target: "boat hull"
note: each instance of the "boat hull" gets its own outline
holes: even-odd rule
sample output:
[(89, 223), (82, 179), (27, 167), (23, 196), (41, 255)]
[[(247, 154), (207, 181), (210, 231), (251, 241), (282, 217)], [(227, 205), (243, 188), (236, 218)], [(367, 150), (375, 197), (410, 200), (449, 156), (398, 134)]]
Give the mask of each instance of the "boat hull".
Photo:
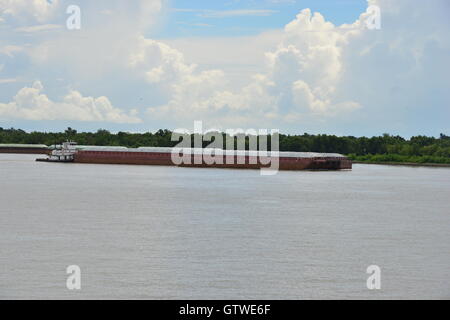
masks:
[(75, 161), (73, 159), (57, 160), (46, 158), (39, 158), (35, 160), (38, 162), (43, 162), (60, 163), (71, 163)]

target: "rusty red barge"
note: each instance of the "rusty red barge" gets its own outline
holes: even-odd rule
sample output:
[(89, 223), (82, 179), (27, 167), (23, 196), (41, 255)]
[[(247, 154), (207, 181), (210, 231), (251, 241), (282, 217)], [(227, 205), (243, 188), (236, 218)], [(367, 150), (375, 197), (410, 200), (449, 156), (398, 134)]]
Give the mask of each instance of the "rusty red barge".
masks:
[[(199, 167), (232, 168), (247, 169), (274, 168), (274, 161), (278, 170), (344, 170), (352, 168), (352, 162), (345, 156), (339, 154), (300, 152), (281, 152), (274, 154), (255, 151), (238, 151), (214, 149), (193, 149), (155, 148), (145, 147), (133, 149), (124, 147), (106, 147), (78, 146), (72, 143), (64, 143), (60, 148), (56, 148), (46, 159), (37, 159), (38, 161), (55, 162), (68, 162), (102, 164), (152, 165), (166, 166)], [(174, 161), (174, 153), (176, 158), (185, 160), (180, 162)]]
[(0, 153), (21, 154), (48, 154), (52, 151), (45, 145), (25, 144), (24, 144), (0, 144)]

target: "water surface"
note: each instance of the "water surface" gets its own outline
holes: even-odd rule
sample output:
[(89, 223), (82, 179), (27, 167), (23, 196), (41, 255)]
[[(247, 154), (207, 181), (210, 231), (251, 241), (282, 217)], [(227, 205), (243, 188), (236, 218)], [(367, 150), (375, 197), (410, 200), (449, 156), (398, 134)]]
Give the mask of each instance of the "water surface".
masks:
[[(0, 155), (0, 299), (56, 298), (64, 299), (303, 299), (450, 298), (450, 169), (367, 165), (354, 165), (354, 171), (332, 172), (281, 172), (275, 176), (261, 176), (257, 170), (208, 169), (140, 166), (37, 163), (33, 155)], [(66, 267), (70, 265), (80, 265), (82, 273), (82, 290), (69, 292), (66, 287)], [(374, 263), (382, 269), (382, 290), (371, 291), (366, 288), (366, 268)]]

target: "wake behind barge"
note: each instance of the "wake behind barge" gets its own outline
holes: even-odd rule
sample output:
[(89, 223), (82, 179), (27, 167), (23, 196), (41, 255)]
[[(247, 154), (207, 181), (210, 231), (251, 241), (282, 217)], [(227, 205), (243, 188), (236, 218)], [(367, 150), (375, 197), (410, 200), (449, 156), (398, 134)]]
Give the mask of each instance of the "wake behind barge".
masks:
[[(212, 149), (176, 149), (177, 155), (188, 161), (180, 163), (174, 162), (173, 158), (174, 148), (157, 148), (143, 147), (134, 149), (123, 147), (105, 147), (79, 146), (71, 142), (67, 142), (54, 150), (44, 159), (37, 159), (37, 161), (54, 162), (68, 162), (102, 164), (152, 165), (169, 166), (194, 167), (234, 168), (245, 169), (258, 169), (272, 166), (275, 160), (278, 161), (278, 170), (341, 170), (352, 169), (352, 161), (340, 154), (299, 152), (279, 152), (277, 158), (258, 151), (239, 151)], [(214, 156), (214, 163), (207, 159), (209, 154)]]

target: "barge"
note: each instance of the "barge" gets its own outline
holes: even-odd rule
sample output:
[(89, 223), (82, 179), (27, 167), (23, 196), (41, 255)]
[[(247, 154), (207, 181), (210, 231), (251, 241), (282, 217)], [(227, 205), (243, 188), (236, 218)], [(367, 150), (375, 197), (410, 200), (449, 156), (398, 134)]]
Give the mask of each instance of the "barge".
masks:
[[(211, 149), (177, 148), (165, 148), (143, 147), (139, 148), (111, 147), (79, 146), (72, 142), (66, 142), (60, 147), (52, 151), (46, 159), (37, 159), (37, 161), (56, 162), (66, 162), (100, 164), (152, 165), (167, 166), (228, 168), (249, 169), (269, 168), (276, 159), (279, 170), (347, 170), (352, 169), (352, 161), (340, 154), (304, 152), (277, 152), (275, 157), (269, 152)], [(174, 153), (177, 159), (181, 158), (185, 161), (180, 162), (174, 161)]]
[(46, 145), (24, 144), (0, 144), (0, 153), (21, 154), (48, 154), (51, 152), (47, 146)]

